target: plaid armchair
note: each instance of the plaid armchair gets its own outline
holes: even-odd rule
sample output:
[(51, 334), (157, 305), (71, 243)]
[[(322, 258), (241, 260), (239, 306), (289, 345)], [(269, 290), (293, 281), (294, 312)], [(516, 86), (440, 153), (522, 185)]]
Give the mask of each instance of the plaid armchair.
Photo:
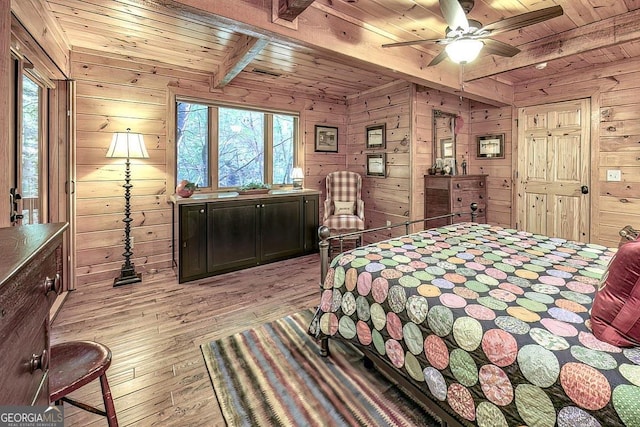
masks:
[(358, 231), (365, 229), (364, 216), (364, 203), (361, 198), (362, 182), (361, 176), (358, 173), (346, 171), (337, 171), (329, 174), (326, 178), (326, 198), (324, 205), (323, 225), (328, 227), (331, 231), (331, 235), (342, 233)]

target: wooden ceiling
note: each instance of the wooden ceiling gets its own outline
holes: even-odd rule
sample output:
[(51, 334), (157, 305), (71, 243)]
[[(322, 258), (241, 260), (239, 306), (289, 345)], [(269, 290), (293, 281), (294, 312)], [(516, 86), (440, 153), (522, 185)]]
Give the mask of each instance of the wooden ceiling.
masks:
[[(640, 0), (477, 0), (468, 17), (486, 24), (518, 14), (559, 4), (564, 8), (564, 15), (535, 25), (496, 35), (492, 38), (521, 48), (522, 52), (512, 58), (485, 55), (463, 68), (447, 60), (435, 66), (427, 67), (431, 59), (440, 52), (441, 47), (433, 43), (383, 49), (382, 44), (409, 40), (442, 38), (446, 27), (436, 0), (272, 0), (226, 0), (40, 0), (59, 26), (71, 51), (99, 51), (108, 54), (155, 61), (180, 69), (188, 69), (211, 74), (213, 85), (221, 87), (231, 82), (252, 87), (258, 85), (330, 99), (342, 99), (402, 78), (430, 87), (453, 91), (463, 90), (472, 98), (508, 102), (510, 87), (517, 83), (542, 78), (551, 78), (559, 73), (574, 72), (596, 65), (640, 56)], [(539, 70), (534, 66), (545, 61), (547, 67)]]

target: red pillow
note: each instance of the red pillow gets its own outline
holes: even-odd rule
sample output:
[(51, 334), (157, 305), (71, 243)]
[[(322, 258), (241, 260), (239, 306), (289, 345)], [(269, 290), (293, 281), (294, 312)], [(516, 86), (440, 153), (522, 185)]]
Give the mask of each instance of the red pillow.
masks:
[(640, 346), (640, 241), (636, 240), (622, 245), (612, 260), (603, 276), (591, 310), (591, 322), (594, 335), (601, 340), (620, 347)]

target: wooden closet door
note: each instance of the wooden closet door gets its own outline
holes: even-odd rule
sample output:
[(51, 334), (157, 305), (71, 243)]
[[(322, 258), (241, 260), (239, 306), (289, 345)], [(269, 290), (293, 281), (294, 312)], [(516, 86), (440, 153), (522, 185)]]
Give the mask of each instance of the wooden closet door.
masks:
[(517, 206), (518, 227), (530, 232), (580, 241), (589, 241), (590, 219), (590, 179), (589, 105), (587, 99), (568, 102), (523, 108), (519, 112), (517, 191)]

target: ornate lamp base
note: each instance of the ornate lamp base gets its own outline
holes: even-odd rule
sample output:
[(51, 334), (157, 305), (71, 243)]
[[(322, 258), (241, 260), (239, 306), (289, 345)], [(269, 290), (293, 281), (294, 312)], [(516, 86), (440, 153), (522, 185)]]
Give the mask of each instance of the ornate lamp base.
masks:
[(122, 266), (120, 276), (114, 279), (114, 287), (131, 284), (138, 283), (142, 281), (142, 273), (136, 273), (133, 263), (129, 263), (132, 264), (128, 267), (125, 265)]

